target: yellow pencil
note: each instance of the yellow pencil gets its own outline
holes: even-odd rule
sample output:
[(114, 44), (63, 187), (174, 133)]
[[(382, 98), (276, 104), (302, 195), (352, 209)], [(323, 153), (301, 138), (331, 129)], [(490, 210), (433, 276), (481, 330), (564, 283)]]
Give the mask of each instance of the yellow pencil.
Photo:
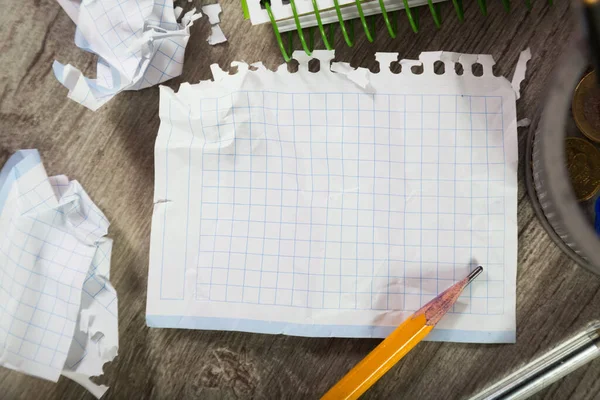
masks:
[(382, 342), (372, 351), (323, 396), (321, 400), (343, 400), (355, 399), (359, 397), (427, 335), (454, 304), (457, 300), (464, 288), (482, 272), (483, 268), (479, 266), (466, 277), (449, 288), (424, 306), (400, 325)]

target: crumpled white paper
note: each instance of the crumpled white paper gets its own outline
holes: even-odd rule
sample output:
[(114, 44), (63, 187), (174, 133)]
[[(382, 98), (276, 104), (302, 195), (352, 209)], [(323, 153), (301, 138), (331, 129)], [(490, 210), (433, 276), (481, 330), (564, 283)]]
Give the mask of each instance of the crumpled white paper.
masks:
[(95, 111), (122, 90), (139, 90), (168, 80), (181, 74), (183, 65), (185, 48), (189, 39), (191, 24), (202, 15), (194, 9), (184, 14), (180, 22), (173, 6), (173, 0), (57, 0), (77, 26), (75, 37), (75, 43), (78, 47), (98, 55), (97, 75), (95, 79), (85, 77), (77, 68), (54, 61), (53, 68), (56, 77), (69, 91), (68, 97)]
[(102, 375), (102, 365), (116, 357), (118, 345), (117, 295), (109, 280), (109, 275), (112, 240), (105, 237), (109, 223), (77, 181), (69, 181), (66, 176), (47, 177), (37, 150), (22, 150), (10, 158), (0, 173), (0, 306), (3, 311), (0, 315), (0, 365), (35, 376), (54, 381), (62, 374), (80, 383), (99, 398), (109, 388), (90, 381), (88, 377)]

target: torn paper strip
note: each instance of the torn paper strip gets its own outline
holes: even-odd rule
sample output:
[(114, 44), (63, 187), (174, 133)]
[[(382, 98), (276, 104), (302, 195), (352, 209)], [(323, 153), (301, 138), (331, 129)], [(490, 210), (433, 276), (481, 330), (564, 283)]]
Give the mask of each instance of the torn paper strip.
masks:
[(208, 16), (211, 27), (211, 33), (207, 40), (210, 45), (215, 45), (221, 43), (228, 41), (227, 40), (219, 24), (220, 20), (219, 15), (222, 10), (220, 4), (211, 4), (202, 7), (202, 11)]
[(530, 48), (528, 48), (521, 52), (515, 70), (512, 80), (511, 85), (516, 95), (517, 101), (520, 97), (520, 87), (522, 82), (525, 78), (527, 63), (531, 58), (531, 53)]
[(220, 25), (215, 25), (211, 26), (211, 34), (207, 40), (210, 45), (215, 45), (221, 43), (228, 41), (227, 40), (223, 32), (220, 27)]
[(208, 16), (210, 24), (213, 25), (218, 24), (220, 21), (219, 15), (222, 11), (221, 6), (217, 3), (218, 4), (213, 4), (207, 5), (202, 7), (202, 12)]
[(173, 0), (125, 0), (115, 5), (102, 1), (58, 0), (61, 5), (77, 26), (75, 37), (75, 44), (82, 49), (98, 55), (96, 78), (87, 78), (75, 67), (54, 61), (53, 68), (56, 77), (69, 91), (68, 97), (95, 111), (122, 90), (138, 90), (158, 84), (181, 74), (183, 64), (185, 48), (189, 39), (191, 24), (202, 15), (194, 10), (185, 14), (179, 24), (176, 19), (181, 10), (173, 8)]
[(105, 237), (109, 224), (106, 218), (89, 197), (77, 181), (69, 181), (66, 176), (48, 177), (36, 150), (26, 150), (18, 152), (10, 158), (0, 173), (0, 289), (0, 303), (5, 305), (7, 311), (0, 316), (0, 365), (35, 376), (54, 381), (62, 374), (73, 378), (92, 391), (99, 398), (107, 388), (93, 384), (88, 377), (102, 374), (102, 365), (115, 357), (118, 346), (117, 311), (117, 298), (115, 290), (108, 282), (112, 241)]

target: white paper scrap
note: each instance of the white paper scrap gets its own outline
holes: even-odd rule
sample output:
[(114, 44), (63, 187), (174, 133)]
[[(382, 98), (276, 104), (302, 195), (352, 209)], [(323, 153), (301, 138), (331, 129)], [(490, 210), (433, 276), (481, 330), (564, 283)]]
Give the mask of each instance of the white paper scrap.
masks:
[(216, 3), (217, 4), (211, 4), (204, 6), (202, 6), (202, 12), (208, 16), (210, 24), (213, 25), (218, 24), (220, 21), (219, 15), (222, 11), (220, 4)]
[(36, 149), (16, 152), (7, 162), (0, 173), (0, 301), (3, 311), (0, 315), (0, 365), (31, 375), (54, 381), (62, 374), (80, 383), (99, 398), (109, 388), (90, 382), (89, 377), (103, 374), (102, 366), (116, 356), (118, 347), (117, 294), (108, 281), (112, 243), (106, 236), (109, 223), (77, 181), (69, 181), (66, 176), (48, 177)]
[(180, 24), (176, 19), (180, 11), (173, 8), (173, 0), (134, 0), (104, 1), (57, 0), (77, 26), (75, 37), (75, 44), (82, 49), (98, 55), (97, 77), (93, 79), (84, 77), (80, 70), (70, 65), (64, 65), (55, 60), (53, 67), (55, 76), (69, 91), (68, 97), (95, 111), (122, 90), (140, 90), (168, 80), (181, 74), (183, 64), (185, 48), (189, 39), (191, 24), (202, 15), (194, 10), (185, 14)]
[(214, 25), (212, 26), (211, 27), (211, 33), (208, 39), (207, 40), (210, 45), (215, 45), (221, 43), (228, 41), (227, 40), (223, 32), (220, 27), (220, 25)]
[(331, 65), (331, 71), (344, 75), (351, 81), (353, 82), (361, 88), (369, 90), (369, 81), (370, 71), (366, 68), (359, 67), (355, 69), (356, 68), (351, 67), (349, 63), (341, 62), (336, 62)]
[[(388, 67), (399, 55), (378, 53), (380, 72), (361, 71), (372, 92), (366, 92), (346, 76), (354, 71), (346, 65), (331, 64), (333, 52), (314, 52), (321, 65), (319, 72), (309, 72), (307, 58), (295, 52), (299, 71), (291, 74), (284, 65), (274, 71), (237, 62), (238, 73), (230, 75), (213, 64), (213, 81), (182, 85), (177, 93), (162, 86), (159, 114), (161, 121), (155, 148), (155, 189), (146, 316), (148, 326), (224, 330), (327, 337), (385, 337), (419, 308), (481, 264), (484, 273), (467, 288), (452, 311), (442, 319), (427, 339), (466, 342), (515, 342), (516, 327), (517, 195), (518, 157), (515, 94), (508, 79), (492, 75), (493, 57), (450, 53), (422, 53), (417, 61), (401, 60), (402, 72), (394, 75)], [(433, 71), (436, 61), (445, 63), (445, 73), (438, 75)], [(473, 63), (482, 64), (483, 76), (472, 75)], [(461, 62), (464, 74), (456, 74), (454, 63)], [(410, 65), (422, 66), (422, 74), (412, 73)]]
[(522, 82), (525, 78), (526, 71), (527, 67), (527, 63), (532, 57), (530, 48), (528, 48), (521, 52), (514, 72), (512, 80), (511, 85), (516, 94), (516, 100), (520, 99), (520, 87)]

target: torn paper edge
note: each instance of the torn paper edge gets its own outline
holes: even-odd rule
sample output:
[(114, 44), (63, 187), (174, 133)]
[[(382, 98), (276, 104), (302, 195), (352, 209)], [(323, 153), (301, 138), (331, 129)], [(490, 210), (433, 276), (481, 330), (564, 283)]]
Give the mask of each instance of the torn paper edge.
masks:
[(104, 385), (98, 385), (91, 381), (87, 375), (70, 371), (64, 370), (62, 373), (64, 376), (76, 382), (82, 386), (91, 393), (97, 398), (99, 399), (105, 394), (109, 387)]
[[(260, 63), (252, 65), (252, 70), (246, 62), (232, 62), (230, 66), (238, 66), (237, 73), (230, 75), (217, 64), (210, 65), (213, 77), (212, 81), (219, 82), (237, 76), (241, 80), (246, 73), (259, 74), (275, 74), (279, 75), (306, 74), (314, 75), (339, 74), (344, 76), (361, 90), (366, 93), (371, 93), (370, 78), (379, 74), (387, 75), (391, 77), (406, 76), (422, 77), (429, 80), (436, 79), (442, 79), (448, 75), (454, 76), (459, 80), (464, 79), (491, 78), (504, 81), (507, 86), (511, 85), (509, 80), (502, 76), (495, 76), (492, 71), (496, 60), (490, 55), (465, 54), (450, 52), (422, 52), (417, 60), (399, 59), (399, 53), (376, 53), (375, 57), (380, 66), (379, 72), (375, 73), (366, 68), (355, 68), (344, 62), (333, 62), (335, 55), (334, 50), (315, 50), (310, 57), (304, 51), (294, 51), (292, 58), (298, 61), (298, 72), (288, 72), (288, 63), (283, 63), (274, 70), (268, 69)], [(314, 59), (320, 60), (320, 71), (314, 73), (308, 71), (308, 63)], [(434, 72), (435, 64), (438, 60), (445, 64), (445, 72), (439, 75)], [(476, 77), (471, 70), (475, 63), (482, 64), (483, 74)], [(402, 67), (401, 73), (396, 74), (391, 71), (391, 64), (398, 62)], [(424, 69), (420, 74), (412, 71), (412, 66), (419, 66)], [(455, 67), (456, 62), (463, 66), (462, 74), (457, 73)], [(181, 84), (180, 89), (187, 90), (188, 84)], [(200, 81), (201, 86), (211, 81)]]
[(214, 45), (226, 42), (227, 39), (222, 30), (219, 24), (220, 20), (219, 15), (222, 11), (220, 4), (216, 3), (214, 4), (210, 4), (202, 7), (202, 12), (208, 16), (211, 27), (211, 33), (206, 41), (211, 45), (215, 46)]
[(222, 11), (220, 4), (216, 3), (215, 4), (211, 4), (203, 6), (201, 7), (202, 12), (208, 16), (210, 25), (214, 25), (220, 23), (220, 20), (219, 15)]
[(228, 41), (227, 40), (223, 32), (218, 24), (216, 25), (211, 26), (211, 33), (207, 40), (210, 45), (215, 45), (221, 43)]
[(527, 66), (527, 62), (531, 59), (532, 55), (529, 47), (527, 49), (521, 52), (512, 78), (511, 85), (516, 95), (516, 100), (520, 99), (520, 87), (522, 82), (525, 78)]
[[(97, 249), (90, 267), (91, 271), (86, 279), (83, 287), (81, 307), (73, 340), (85, 345), (83, 358), (70, 368), (65, 365), (62, 374), (77, 382), (99, 398), (108, 390), (108, 386), (95, 384), (89, 378), (103, 375), (103, 366), (107, 363), (113, 361), (118, 353), (118, 316), (109, 311), (108, 306), (102, 305), (110, 300), (109, 304), (114, 302), (114, 309), (118, 311), (118, 297), (116, 291), (110, 282), (110, 270), (113, 242), (111, 238), (103, 237), (96, 243)], [(85, 288), (89, 281), (93, 287), (96, 284), (103, 286), (101, 290), (93, 296), (89, 295), (90, 288)], [(75, 353), (76, 358), (81, 357), (80, 354)]]

